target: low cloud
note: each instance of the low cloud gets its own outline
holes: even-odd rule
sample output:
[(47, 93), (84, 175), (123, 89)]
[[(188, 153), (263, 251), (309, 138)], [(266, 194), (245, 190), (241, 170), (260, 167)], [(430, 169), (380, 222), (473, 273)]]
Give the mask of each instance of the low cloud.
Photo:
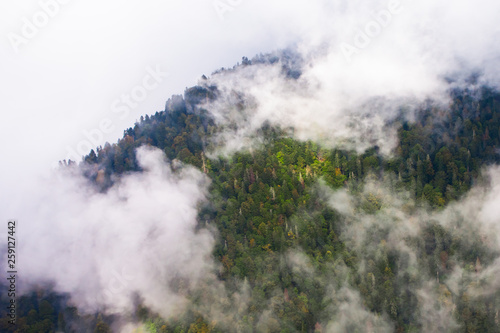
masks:
[(197, 230), (197, 207), (205, 198), (208, 181), (201, 172), (187, 165), (174, 172), (161, 150), (143, 147), (137, 150), (138, 161), (144, 172), (127, 174), (118, 181), (105, 193), (100, 193), (76, 170), (60, 170), (37, 186), (26, 203), (27, 213), (18, 219), (22, 222), (19, 231), (20, 270), (23, 274), (23, 284), (27, 289), (43, 283), (51, 285), (56, 292), (69, 294), (71, 302), (84, 312), (102, 311), (109, 314), (118, 313), (126, 314), (133, 310), (135, 302), (139, 300), (146, 306), (165, 317), (182, 310), (187, 303), (181, 288), (173, 288), (172, 283), (183, 284), (185, 289), (195, 286), (205, 273), (214, 267), (211, 255), (214, 242), (214, 236), (205, 229)]
[[(432, 211), (414, 201), (403, 191), (396, 192), (382, 182), (367, 182), (361, 191), (349, 192), (345, 190), (332, 191), (324, 185), (319, 186), (319, 192), (328, 205), (341, 215), (340, 239), (357, 259), (358, 276), (343, 286), (349, 289), (369, 290), (369, 297), (377, 297), (378, 291), (370, 288), (388, 283), (395, 294), (388, 298), (396, 300), (400, 297), (406, 297), (414, 302), (418, 310), (414, 315), (422, 330), (428, 332), (453, 331), (461, 327), (456, 320), (456, 312), (466, 306), (473, 308), (488, 301), (492, 312), (498, 311), (500, 305), (495, 297), (500, 291), (500, 241), (498, 237), (498, 217), (500, 213), (500, 167), (491, 167), (483, 172), (482, 180), (464, 197), (440, 211)], [(334, 327), (334, 331), (349, 331), (345, 327), (360, 321), (361, 317), (344, 316), (334, 318), (326, 327)], [(344, 295), (347, 300), (344, 307), (348, 310), (358, 302), (356, 292), (350, 291)], [(395, 303), (385, 307), (387, 313), (405, 311)], [(386, 267), (381, 281), (377, 267)], [(339, 306), (339, 301), (335, 298), (334, 305)]]
[[(488, 85), (498, 87), (500, 49), (496, 45), (500, 32), (495, 14), (500, 10), (500, 4), (487, 0), (472, 2), (467, 0), (436, 2), (427, 0), (417, 2), (404, 0), (378, 1), (357, 1), (320, 2), (311, 5), (308, 11), (314, 13), (317, 22), (302, 30), (299, 40), (286, 59), (278, 62), (246, 66), (213, 75), (208, 83), (218, 85), (220, 98), (206, 106), (225, 129), (220, 135), (218, 143), (223, 143), (220, 153), (227, 154), (259, 144), (258, 131), (266, 122), (286, 129), (293, 128), (289, 135), (301, 140), (312, 140), (327, 145), (362, 151), (377, 145), (383, 154), (390, 154), (396, 143), (395, 127), (389, 124), (396, 119), (413, 119), (414, 111), (430, 101), (437, 107), (447, 110), (450, 89), (470, 87), (473, 75), (478, 80), (471, 85)], [(301, 72), (300, 77), (294, 78), (282, 67), (289, 65), (289, 58), (294, 59)], [(346, 55), (346, 47), (354, 51)]]

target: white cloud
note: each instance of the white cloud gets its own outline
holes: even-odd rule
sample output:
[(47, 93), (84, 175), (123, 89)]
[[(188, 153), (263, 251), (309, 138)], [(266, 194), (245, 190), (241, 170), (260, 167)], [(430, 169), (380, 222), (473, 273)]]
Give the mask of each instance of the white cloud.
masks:
[(25, 203), (26, 212), (19, 217), (18, 237), (19, 241), (19, 270), (22, 274), (24, 287), (44, 282), (53, 284), (56, 291), (70, 294), (73, 302), (83, 311), (105, 310), (109, 313), (125, 313), (133, 309), (134, 296), (139, 295), (146, 306), (165, 316), (181, 310), (186, 301), (178, 289), (168, 286), (177, 279), (182, 280), (186, 288), (193, 287), (213, 266), (211, 255), (214, 240), (213, 235), (204, 229), (196, 231), (197, 205), (205, 199), (207, 180), (201, 172), (188, 166), (175, 173), (164, 160), (163, 151), (141, 147), (137, 152), (140, 165), (145, 169), (144, 173), (126, 175), (106, 193), (99, 193), (76, 171), (59, 172), (39, 184), (33, 184), (32, 191)]
[[(213, 77), (213, 82), (221, 87), (222, 97), (209, 107), (222, 125), (232, 121), (238, 125), (235, 132), (224, 132), (222, 136), (231, 146), (234, 141), (251, 138), (265, 122), (295, 129), (295, 137), (304, 140), (308, 139), (360, 151), (377, 144), (383, 153), (390, 154), (395, 144), (394, 130), (385, 126), (399, 114), (402, 106), (410, 119), (414, 108), (429, 98), (445, 109), (448, 102), (447, 92), (451, 87), (464, 84), (463, 79), (476, 72), (482, 73), (479, 82), (497, 86), (498, 80), (500, 50), (495, 45), (499, 31), (494, 13), (500, 12), (500, 4), (492, 1), (473, 2), (466, 0), (435, 3), (431, 1), (412, 2), (403, 0), (379, 1), (358, 1), (338, 1), (330, 5), (320, 2), (312, 28), (301, 31), (298, 48), (304, 60), (303, 73), (300, 79), (294, 82), (281, 73), (281, 64), (248, 67)], [(234, 112), (239, 118), (228, 118), (228, 110), (234, 109), (234, 91), (245, 95), (248, 103), (246, 110)], [(227, 146), (226, 150), (231, 151), (239, 147)], [(455, 80), (451, 85), (449, 79)]]

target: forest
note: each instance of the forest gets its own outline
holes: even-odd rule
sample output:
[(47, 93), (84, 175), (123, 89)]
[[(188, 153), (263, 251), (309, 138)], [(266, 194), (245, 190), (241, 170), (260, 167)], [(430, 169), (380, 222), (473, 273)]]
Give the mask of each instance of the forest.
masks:
[[(216, 240), (211, 256), (217, 264), (213, 279), (224, 286), (223, 296), (216, 298), (208, 291), (213, 281), (209, 279), (196, 288), (186, 287), (181, 278), (172, 282), (172, 288), (189, 300), (189, 305), (180, 313), (166, 318), (138, 301), (131, 317), (143, 332), (429, 332), (500, 332), (500, 288), (494, 288), (494, 275), (486, 274), (500, 253), (486, 241), (479, 228), (460, 207), (474, 204), (474, 188), (488, 182), (487, 170), (500, 163), (500, 93), (486, 86), (455, 89), (449, 92), (451, 103), (443, 110), (431, 103), (419, 105), (412, 120), (400, 115), (388, 127), (396, 129), (397, 141), (391, 155), (385, 155), (376, 145), (362, 152), (295, 138), (293, 129), (266, 123), (258, 131), (259, 145), (226, 156), (215, 153), (220, 142), (214, 139), (225, 130), (204, 106), (220, 97), (218, 86), (201, 81), (199, 85), (186, 89), (183, 95), (172, 96), (166, 103), (165, 110), (143, 116), (131, 127), (126, 129), (118, 142), (98, 147), (79, 161), (61, 161), (60, 168), (77, 168), (99, 192), (105, 193), (124, 175), (143, 172), (137, 158), (137, 148), (145, 146), (159, 148), (169, 162), (195, 167), (209, 179), (208, 201), (198, 206), (197, 228), (212, 230)], [(18, 323), (14, 329), (1, 315), (0, 332), (110, 332), (120, 319), (118, 314), (80, 312), (69, 295), (59, 294), (48, 286), (19, 298)], [(250, 60), (244, 58), (240, 66), (256, 66), (260, 64), (281, 62), (286, 76), (292, 81), (300, 76), (299, 66), (283, 53), (282, 58), (260, 56)], [(214, 75), (238, 69), (219, 70)], [(2, 295), (2, 314), (5, 310), (5, 299)]]

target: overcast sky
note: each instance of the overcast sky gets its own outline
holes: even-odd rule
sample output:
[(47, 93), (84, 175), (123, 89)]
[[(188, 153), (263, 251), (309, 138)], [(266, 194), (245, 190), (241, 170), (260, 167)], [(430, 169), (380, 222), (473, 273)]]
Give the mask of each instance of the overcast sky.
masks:
[[(202, 74), (209, 74), (221, 67), (231, 67), (245, 56), (251, 57), (258, 53), (284, 47), (296, 41), (304, 28), (298, 19), (312, 9), (305, 1), (297, 1), (285, 8), (283, 0), (267, 6), (264, 1), (160, 0), (99, 1), (59, 0), (28, 0), (24, 1), (4, 0), (0, 5), (0, 108), (2, 117), (0, 184), (1, 200), (28, 190), (32, 180), (50, 169), (57, 161), (84, 150), (87, 140), (84, 131), (92, 133), (94, 141), (114, 143), (141, 115), (163, 110), (169, 95), (182, 93), (186, 87), (194, 85)], [(124, 103), (120, 98), (133, 93), (139, 99)], [(109, 131), (102, 138), (94, 131), (101, 126)], [(151, 71), (162, 72), (155, 79), (150, 75)]]

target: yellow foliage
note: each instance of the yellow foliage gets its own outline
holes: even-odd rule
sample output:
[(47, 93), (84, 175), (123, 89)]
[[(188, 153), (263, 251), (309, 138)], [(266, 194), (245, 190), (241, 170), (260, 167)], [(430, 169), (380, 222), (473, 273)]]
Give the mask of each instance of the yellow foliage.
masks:
[(266, 244), (268, 245), (262, 246), (262, 249), (266, 250), (268, 252), (273, 252), (270, 248), (271, 244)]
[(226, 255), (224, 256), (223, 256), (221, 261), (226, 268), (228, 272), (229, 271), (233, 265), (233, 261)]
[(191, 324), (189, 329), (188, 332), (189, 333), (208, 333), (212, 331), (210, 327), (200, 318), (199, 318), (196, 323)]

